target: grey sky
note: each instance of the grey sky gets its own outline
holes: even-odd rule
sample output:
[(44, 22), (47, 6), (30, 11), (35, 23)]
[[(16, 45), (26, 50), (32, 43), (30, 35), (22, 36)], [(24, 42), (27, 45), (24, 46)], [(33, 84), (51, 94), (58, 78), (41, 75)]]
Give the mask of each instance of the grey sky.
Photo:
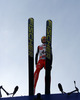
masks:
[[(19, 84), (19, 90), (15, 96), (28, 95), (28, 57), (27, 59), (28, 51), (28, 43), (27, 38), (28, 40), (28, 33), (27, 35), (28, 29), (28, 18), (33, 17), (35, 22), (34, 23), (35, 43), (35, 47), (34, 51), (36, 54), (37, 46), (42, 43), (41, 42), (41, 38), (44, 34), (45, 36), (46, 28), (46, 20), (50, 18), (53, 22), (53, 27), (52, 46), (54, 58), (53, 61), (53, 67), (51, 75), (52, 76), (51, 87), (51, 93), (60, 93), (57, 86), (57, 85), (60, 81), (64, 87), (64, 91), (69, 91), (74, 89), (74, 87), (73, 80), (77, 81), (77, 85), (80, 90), (80, 77), (79, 79), (80, 72), (79, 74), (80, 66), (80, 59), (79, 61), (80, 55), (80, 29), (80, 4), (80, 0), (0, 0), (0, 85), (4, 85), (3, 86), (7, 91), (12, 92), (14, 87)], [(45, 69), (41, 70), (39, 80), (37, 85), (36, 92), (40, 92), (44, 95), (44, 83), (45, 81), (43, 76), (45, 76), (44, 70)], [(6, 96), (5, 93), (2, 92), (3, 96)]]

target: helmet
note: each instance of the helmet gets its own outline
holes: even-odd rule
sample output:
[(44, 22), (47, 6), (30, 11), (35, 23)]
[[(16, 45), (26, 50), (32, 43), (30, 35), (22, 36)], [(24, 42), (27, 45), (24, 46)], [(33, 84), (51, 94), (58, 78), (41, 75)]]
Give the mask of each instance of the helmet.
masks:
[(46, 36), (43, 36), (41, 39), (42, 44), (43, 42), (44, 38), (46, 41)]

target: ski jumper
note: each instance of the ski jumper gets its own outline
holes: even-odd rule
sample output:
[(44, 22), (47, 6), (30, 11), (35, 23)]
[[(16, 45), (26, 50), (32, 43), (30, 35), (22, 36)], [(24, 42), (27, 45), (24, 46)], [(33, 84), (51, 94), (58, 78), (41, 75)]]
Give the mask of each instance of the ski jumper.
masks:
[[(46, 44), (45, 43), (39, 46), (38, 47), (38, 48), (36, 56), (36, 69), (34, 75), (34, 92), (35, 90), (38, 79), (40, 70), (44, 67), (45, 70), (46, 66)], [(37, 63), (38, 53), (39, 55), (39, 61)]]

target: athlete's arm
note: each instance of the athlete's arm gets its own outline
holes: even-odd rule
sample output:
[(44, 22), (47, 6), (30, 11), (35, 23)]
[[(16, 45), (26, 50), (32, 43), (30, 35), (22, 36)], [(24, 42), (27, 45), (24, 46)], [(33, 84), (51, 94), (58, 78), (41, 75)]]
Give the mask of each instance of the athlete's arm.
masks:
[(53, 58), (52, 51), (51, 54), (51, 66), (52, 64)]
[(51, 58), (48, 63), (49, 64), (49, 68), (51, 71), (52, 67), (52, 63), (53, 59), (52, 48), (51, 49)]
[(39, 48), (38, 46), (37, 51), (35, 58), (35, 64), (37, 65), (38, 60)]

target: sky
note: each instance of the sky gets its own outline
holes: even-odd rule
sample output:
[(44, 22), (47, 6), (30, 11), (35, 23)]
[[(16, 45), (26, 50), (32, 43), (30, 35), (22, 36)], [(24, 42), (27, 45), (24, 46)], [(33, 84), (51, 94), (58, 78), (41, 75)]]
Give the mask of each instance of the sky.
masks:
[[(13, 92), (15, 86), (19, 85), (19, 89), (15, 96), (28, 96), (28, 84), (29, 86), (28, 77), (28, 19), (32, 17), (33, 19), (34, 17), (34, 56), (35, 56), (37, 48), (37, 46), (41, 44), (41, 37), (45, 35), (46, 33), (46, 20), (51, 19), (53, 23), (52, 30), (52, 43), (53, 61), (51, 75), (51, 94), (61, 93), (60, 92), (58, 88), (58, 83), (61, 83), (63, 87), (64, 91), (69, 92), (75, 89), (74, 86), (74, 79), (76, 82), (76, 86), (80, 89), (80, 62), (80, 12), (80, 0), (0, 0), (0, 85), (2, 85), (9, 93)], [(45, 92), (45, 72), (44, 67), (40, 72), (39, 78), (36, 89), (36, 94), (39, 93), (44, 94)], [(5, 93), (1, 90), (3, 97), (7, 97)], [(34, 72), (36, 68), (35, 64), (34, 63)]]

